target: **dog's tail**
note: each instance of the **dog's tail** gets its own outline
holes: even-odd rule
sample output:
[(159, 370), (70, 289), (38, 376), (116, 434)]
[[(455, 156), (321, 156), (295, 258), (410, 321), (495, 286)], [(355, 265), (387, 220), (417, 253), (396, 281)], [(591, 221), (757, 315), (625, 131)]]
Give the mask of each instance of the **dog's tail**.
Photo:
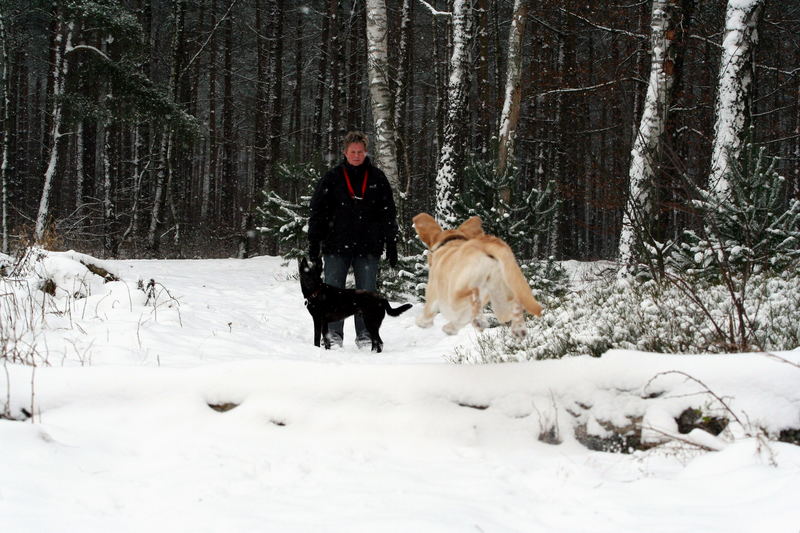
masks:
[(510, 248), (505, 242), (498, 238), (492, 237), (488, 244), (488, 249), (491, 250), (491, 255), (497, 259), (500, 263), (503, 277), (506, 283), (513, 293), (515, 297), (528, 313), (536, 316), (540, 316), (542, 311), (542, 307), (533, 295), (531, 289), (518, 264)]
[(397, 308), (392, 308), (388, 301), (384, 299), (384, 307), (388, 315), (394, 317), (398, 316), (406, 311), (412, 307), (412, 304), (408, 303), (402, 305)]

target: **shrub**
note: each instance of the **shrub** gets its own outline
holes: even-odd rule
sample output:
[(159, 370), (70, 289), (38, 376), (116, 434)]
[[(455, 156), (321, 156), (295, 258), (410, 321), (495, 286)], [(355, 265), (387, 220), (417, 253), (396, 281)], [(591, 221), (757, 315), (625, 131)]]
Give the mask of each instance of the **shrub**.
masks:
[(707, 278), (720, 279), (728, 274), (741, 275), (746, 283), (748, 275), (764, 272), (780, 272), (796, 262), (800, 256), (800, 201), (788, 195), (786, 179), (775, 172), (775, 160), (765, 157), (764, 150), (751, 147), (744, 158), (734, 165), (729, 175), (730, 197), (720, 198), (712, 192), (695, 189), (697, 198), (692, 204), (704, 219), (702, 231), (685, 231), (682, 244), (674, 248), (668, 265), (678, 271)]
[(504, 328), (495, 328), (480, 335), (474, 347), (457, 351), (451, 360), (464, 363), (486, 363), (558, 358), (570, 355), (599, 355), (612, 348), (668, 353), (723, 353), (746, 350), (788, 350), (800, 345), (800, 276), (795, 268), (778, 274), (758, 274), (751, 279), (741, 304), (748, 319), (745, 325), (745, 335), (750, 344), (742, 346), (737, 332), (731, 331), (736, 325), (734, 308), (727, 285), (698, 280), (688, 288), (695, 294), (697, 300), (687, 298), (685, 290), (670, 284), (659, 284), (654, 281), (639, 283), (629, 278), (617, 279), (610, 277), (584, 290), (545, 300), (546, 310), (542, 317), (528, 321), (527, 337), (517, 340)]

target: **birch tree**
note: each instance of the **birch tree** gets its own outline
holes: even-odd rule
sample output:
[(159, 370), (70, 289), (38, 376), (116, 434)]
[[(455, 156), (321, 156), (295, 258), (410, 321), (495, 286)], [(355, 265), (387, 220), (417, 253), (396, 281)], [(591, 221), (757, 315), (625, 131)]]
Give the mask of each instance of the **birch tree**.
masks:
[(644, 225), (651, 220), (655, 210), (654, 199), (654, 182), (661, 155), (661, 142), (667, 118), (671, 91), (675, 76), (673, 43), (675, 22), (681, 11), (680, 0), (653, 0), (651, 20), (651, 63), (649, 80), (642, 115), (632, 148), (629, 172), (629, 190), (627, 203), (623, 216), (623, 221), (618, 250), (619, 260), (624, 267), (632, 261), (636, 237), (641, 234)]
[(72, 21), (66, 22), (61, 8), (56, 9), (56, 31), (53, 42), (53, 56), (54, 60), (51, 66), (51, 75), (53, 90), (51, 116), (50, 143), (48, 161), (44, 175), (42, 191), (35, 223), (34, 238), (35, 242), (41, 242), (44, 236), (49, 215), (50, 197), (52, 192), (53, 184), (58, 163), (60, 140), (62, 133), (63, 97), (65, 93), (65, 84), (69, 65), (66, 55), (71, 51), (74, 26)]
[(728, 196), (730, 189), (729, 175), (733, 164), (740, 156), (750, 114), (748, 109), (753, 80), (753, 58), (758, 38), (757, 27), (765, 0), (729, 0), (727, 6), (715, 110), (715, 128), (711, 159), (711, 169), (709, 177), (709, 187), (721, 200)]
[[(514, 140), (520, 113), (522, 62), (522, 41), (528, 8), (526, 0), (515, 0), (511, 25), (508, 42), (508, 61), (504, 99), (500, 120), (497, 172), (497, 177), (504, 177), (508, 171), (509, 164), (513, 159)], [(511, 191), (509, 187), (505, 187), (500, 192), (500, 197), (507, 205), (510, 201)]]
[[(163, 220), (164, 205), (171, 182), (171, 160), (173, 145), (173, 131), (169, 125), (164, 125), (161, 137), (158, 160), (159, 166), (157, 173), (153, 204), (147, 238), (147, 245), (152, 254), (158, 250), (159, 242), (158, 232)], [(167, 91), (173, 101), (177, 101), (176, 95), (178, 91), (177, 84), (179, 73), (178, 61), (180, 45), (183, 38), (185, 7), (184, 0), (173, 0), (173, 6), (174, 26), (172, 36), (172, 47), (170, 53), (170, 73)]]
[(454, 0), (452, 15), (452, 39), (453, 43), (450, 61), (450, 75), (448, 83), (448, 98), (442, 146), (440, 150), (438, 167), (435, 186), (436, 192), (435, 219), (444, 227), (451, 227), (456, 225), (455, 204), (455, 196), (458, 177), (463, 170), (465, 136), (464, 131), (470, 83), (470, 55), (469, 46), (473, 37), (473, 11), (472, 0)]
[(396, 134), (392, 118), (392, 97), (388, 81), (388, 25), (385, 0), (366, 0), (367, 16), (366, 27), (370, 97), (375, 130), (376, 148), (376, 163), (385, 173), (394, 192), (395, 198), (395, 203), (399, 203), (399, 194), (400, 188), (396, 152)]
[(394, 125), (395, 129), (398, 165), (398, 180), (406, 183), (404, 194), (408, 194), (409, 184), (409, 154), (407, 120), (409, 85), (411, 78), (411, 60), (410, 43), (412, 32), (412, 5), (411, 0), (403, 0), (401, 11), (400, 34), (398, 46), (397, 76), (395, 91)]
[(2, 88), (3, 114), (2, 119), (2, 146), (0, 150), (0, 231), (2, 235), (0, 239), (0, 253), (9, 253), (8, 232), (8, 177), (9, 139), (11, 132), (9, 111), (10, 107), (9, 90), (8, 85), (10, 64), (6, 42), (6, 35), (4, 15), (0, 12), (0, 46), (2, 50), (0, 57), (2, 72), (2, 77), (0, 81)]
[(267, 117), (269, 133), (267, 163), (266, 167), (267, 173), (267, 180), (273, 190), (278, 187), (278, 179), (275, 172), (275, 165), (278, 160), (282, 135), (283, 113), (282, 103), (283, 83), (283, 65), (282, 61), (283, 49), (283, 20), (284, 4), (283, 0), (268, 0), (267, 5), (267, 20), (271, 22), (268, 50), (270, 62), (268, 72), (268, 110)]

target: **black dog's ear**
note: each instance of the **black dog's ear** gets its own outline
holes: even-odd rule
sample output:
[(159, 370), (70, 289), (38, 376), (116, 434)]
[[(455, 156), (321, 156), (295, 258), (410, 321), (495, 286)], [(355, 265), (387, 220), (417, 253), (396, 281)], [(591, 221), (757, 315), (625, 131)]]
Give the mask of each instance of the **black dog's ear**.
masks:
[(307, 271), (309, 270), (309, 266), (308, 262), (305, 257), (302, 257), (300, 261), (299, 266), (301, 271)]

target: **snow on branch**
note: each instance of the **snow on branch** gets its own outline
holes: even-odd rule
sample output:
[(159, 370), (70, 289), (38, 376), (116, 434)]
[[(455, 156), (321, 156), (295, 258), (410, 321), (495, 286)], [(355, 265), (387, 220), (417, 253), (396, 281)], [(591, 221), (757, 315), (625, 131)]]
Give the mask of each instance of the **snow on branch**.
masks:
[(88, 50), (96, 53), (104, 59), (109, 62), (112, 60), (103, 52), (99, 49), (93, 46), (82, 44), (69, 47), (65, 52), (66, 55), (77, 50)]
[(555, 89), (538, 93), (534, 96), (537, 97), (547, 96), (552, 94), (581, 92), (590, 91), (604, 87), (617, 84), (623, 81), (628, 81), (633, 78), (625, 78), (620, 80), (613, 80), (589, 86), (568, 88)]
[(417, 0), (429, 10), (433, 16), (452, 16), (452, 13), (447, 11), (440, 11), (435, 8), (426, 1), (424, 0)]

